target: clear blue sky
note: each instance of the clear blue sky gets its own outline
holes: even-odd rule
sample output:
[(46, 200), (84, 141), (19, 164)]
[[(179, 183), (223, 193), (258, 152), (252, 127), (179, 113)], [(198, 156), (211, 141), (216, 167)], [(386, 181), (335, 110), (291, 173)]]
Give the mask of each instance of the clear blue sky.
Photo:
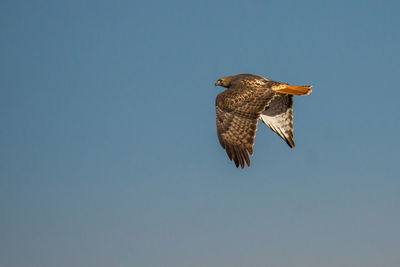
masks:
[[(95, 266), (182, 267), (212, 266), (323, 267), (351, 266), (355, 267), (400, 266), (400, 198), (399, 151), (400, 39), (399, 1), (336, 1), (298, 0), (283, 1), (12, 1), (2, 0), (0, 8), (0, 266), (9, 267)], [(263, 124), (259, 126), (251, 169), (237, 170), (219, 145), (216, 134), (214, 100), (222, 88), (213, 86), (218, 77), (239, 73), (251, 73), (294, 84), (312, 84), (314, 90), (310, 96), (295, 98), (295, 139), (297, 147), (293, 150)]]

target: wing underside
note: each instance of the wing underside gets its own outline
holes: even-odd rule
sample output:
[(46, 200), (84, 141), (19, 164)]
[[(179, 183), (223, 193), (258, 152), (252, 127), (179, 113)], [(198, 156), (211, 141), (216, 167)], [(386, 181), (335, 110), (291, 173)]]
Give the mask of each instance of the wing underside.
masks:
[(293, 140), (293, 95), (276, 94), (266, 109), (261, 113), (260, 118), (268, 127), (276, 133), (292, 148), (296, 147)]

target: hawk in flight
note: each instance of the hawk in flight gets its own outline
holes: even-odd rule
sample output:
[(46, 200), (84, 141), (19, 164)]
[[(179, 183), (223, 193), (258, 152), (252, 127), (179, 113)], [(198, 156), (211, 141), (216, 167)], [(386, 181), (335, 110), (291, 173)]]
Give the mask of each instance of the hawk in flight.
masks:
[(253, 155), (253, 148), (257, 127), (258, 119), (263, 122), (283, 139), (291, 148), (295, 147), (293, 139), (293, 95), (307, 95), (311, 93), (311, 86), (297, 86), (276, 82), (263, 77), (250, 74), (238, 74), (238, 75), (222, 77), (214, 85), (228, 88), (216, 97), (216, 119), (218, 139), (221, 145), (226, 151), (229, 159), (234, 161), (236, 167), (244, 168), (246, 163), (250, 168), (250, 163), (249, 154)]

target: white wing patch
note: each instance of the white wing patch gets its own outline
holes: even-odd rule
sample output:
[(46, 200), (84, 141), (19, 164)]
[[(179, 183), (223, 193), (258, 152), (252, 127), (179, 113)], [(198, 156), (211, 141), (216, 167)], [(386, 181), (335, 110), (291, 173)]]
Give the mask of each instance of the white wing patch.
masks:
[(265, 110), (261, 115), (260, 118), (263, 122), (283, 139), (292, 148), (296, 147), (293, 140), (293, 95), (277, 94), (272, 100), (268, 106)]

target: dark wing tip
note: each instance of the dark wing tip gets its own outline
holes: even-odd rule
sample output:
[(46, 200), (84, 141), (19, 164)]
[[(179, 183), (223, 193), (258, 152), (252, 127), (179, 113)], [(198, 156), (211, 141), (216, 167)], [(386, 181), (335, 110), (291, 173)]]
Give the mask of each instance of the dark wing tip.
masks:
[(294, 141), (291, 139), (287, 141), (286, 141), (290, 148), (294, 149), (295, 147)]
[(281, 132), (282, 134), (279, 134), (282, 138), (288, 145), (289, 147), (293, 149), (294, 147), (295, 149), (295, 144), (293, 138), (293, 136), (288, 135), (290, 136), (284, 134), (285, 133)]
[(226, 152), (228, 156), (231, 161), (233, 160), (237, 168), (242, 167), (240, 168), (244, 169), (246, 165), (246, 163), (249, 168), (251, 164), (247, 149), (242, 145), (241, 146), (235, 145), (228, 145), (226, 148)]

